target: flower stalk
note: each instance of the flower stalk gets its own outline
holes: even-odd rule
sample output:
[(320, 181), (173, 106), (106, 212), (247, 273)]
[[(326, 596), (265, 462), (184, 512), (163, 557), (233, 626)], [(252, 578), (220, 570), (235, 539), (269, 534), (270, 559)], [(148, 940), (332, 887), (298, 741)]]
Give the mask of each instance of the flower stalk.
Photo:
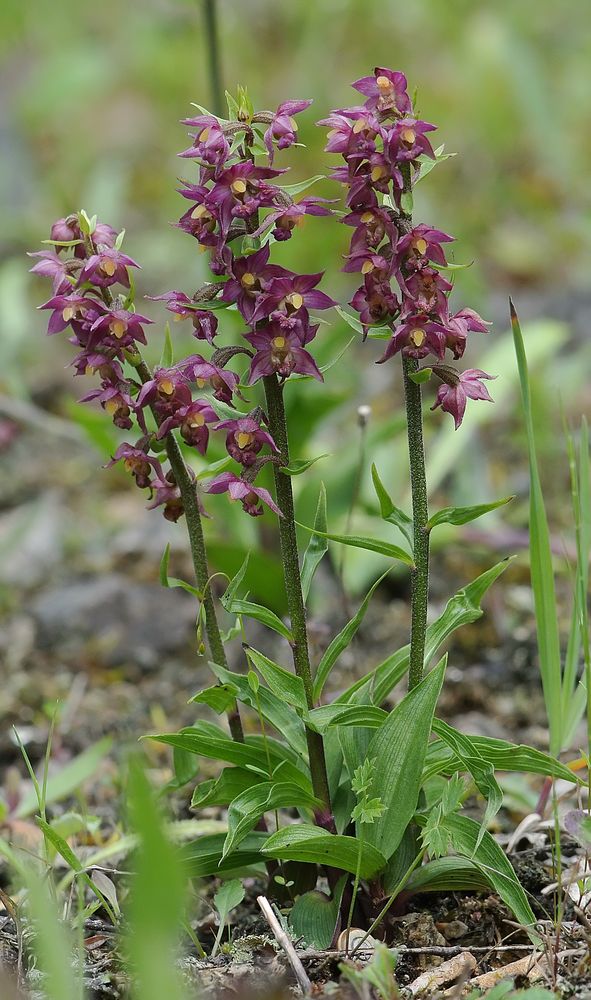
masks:
[(412, 504), (414, 565), (411, 571), (411, 622), (409, 668), (409, 689), (414, 688), (423, 677), (429, 589), (429, 551), (428, 502), (423, 435), (423, 420), (421, 387), (412, 378), (418, 369), (418, 363), (415, 359), (403, 356), (402, 361), (406, 407)]
[[(295, 523), (294, 503), (290, 476), (282, 471), (277, 464), (273, 463), (273, 470), (277, 503), (283, 515), (279, 520), (280, 545), (283, 564), (287, 603), (293, 637), (292, 652), (295, 671), (303, 682), (308, 709), (314, 708), (313, 685), (309, 653), (305, 608), (303, 599)], [(289, 465), (289, 446), (282, 385), (275, 374), (265, 376), (263, 380), (268, 412), (268, 422), (271, 433), (280, 453), (281, 463), (285, 466)], [(322, 736), (306, 727), (306, 735), (312, 784), (316, 796), (322, 800), (327, 811), (327, 817), (331, 815), (330, 795)]]

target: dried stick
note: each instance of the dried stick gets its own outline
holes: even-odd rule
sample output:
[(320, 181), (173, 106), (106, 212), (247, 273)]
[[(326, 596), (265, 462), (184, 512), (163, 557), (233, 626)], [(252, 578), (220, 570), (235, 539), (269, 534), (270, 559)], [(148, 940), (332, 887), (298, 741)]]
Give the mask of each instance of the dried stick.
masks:
[(288, 936), (281, 926), (267, 898), (263, 896), (257, 896), (257, 902), (275, 937), (278, 943), (285, 952), (303, 994), (307, 994), (311, 991), (312, 984), (299, 958), (293, 945)]

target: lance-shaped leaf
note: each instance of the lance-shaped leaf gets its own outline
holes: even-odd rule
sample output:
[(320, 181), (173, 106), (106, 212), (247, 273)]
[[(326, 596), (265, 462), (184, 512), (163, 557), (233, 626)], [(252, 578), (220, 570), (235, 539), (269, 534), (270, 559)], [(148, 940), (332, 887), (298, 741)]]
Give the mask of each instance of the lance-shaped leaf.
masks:
[(293, 637), (291, 631), (283, 621), (271, 610), (263, 606), (247, 600), (236, 598), (229, 600), (225, 596), (221, 599), (224, 607), (228, 613), (246, 616), (258, 621), (279, 634), (291, 644), (293, 643)]
[(309, 945), (322, 950), (330, 948), (334, 936), (347, 877), (343, 875), (335, 887), (331, 899), (322, 892), (314, 890), (304, 893), (296, 899), (289, 915), (289, 922), (295, 936), (303, 938)]
[(328, 728), (337, 726), (352, 727), (362, 727), (374, 729), (378, 729), (386, 720), (388, 713), (384, 710), (376, 706), (366, 705), (354, 705), (348, 706), (334, 703), (329, 705), (320, 707), (312, 710), (306, 714), (305, 719), (308, 726), (317, 732), (324, 734)]
[(329, 457), (328, 454), (323, 454), (312, 459), (292, 461), (289, 466), (281, 466), (280, 471), (292, 477), (297, 476), (308, 470), (311, 467), (317, 462), (325, 457)]
[(479, 891), (485, 891), (493, 886), (489, 877), (474, 862), (467, 858), (449, 856), (432, 860), (417, 868), (410, 877), (405, 888), (413, 893), (426, 892)]
[(287, 670), (250, 646), (245, 644), (244, 649), (249, 660), (262, 676), (271, 691), (279, 698), (296, 708), (305, 711), (307, 707), (305, 692), (302, 679), (298, 676)]
[[(491, 764), (495, 770), (506, 771), (515, 771), (545, 775), (575, 783), (580, 781), (576, 774), (564, 764), (554, 758), (550, 755), (529, 746), (513, 744), (507, 741), (488, 737), (470, 735), (469, 738), (479, 756)], [(460, 766), (459, 758), (440, 739), (429, 743), (425, 764), (424, 781), (438, 773), (451, 774), (458, 770)]]
[(227, 806), (235, 798), (247, 789), (264, 780), (264, 776), (247, 769), (238, 767), (226, 767), (217, 779), (210, 779), (199, 784), (194, 790), (191, 802), (191, 808), (203, 808), (209, 806)]
[(478, 847), (478, 840), (480, 833), (480, 825), (468, 817), (455, 814), (447, 817), (445, 821), (454, 850), (471, 860), (476, 864), (520, 922), (528, 927), (528, 932), (532, 941), (539, 942), (539, 938), (532, 929), (535, 919), (524, 890), (520, 883), (510, 862), (499, 845), (486, 830)]
[(394, 504), (380, 478), (375, 464), (372, 464), (372, 479), (377, 498), (380, 505), (380, 514), (383, 519), (397, 526), (403, 533), (407, 539), (412, 551), (413, 543), (413, 522), (411, 517), (405, 512)]
[[(359, 856), (359, 841), (353, 837), (332, 834), (315, 826), (307, 824), (300, 824), (282, 828), (268, 838), (263, 849), (265, 856), (285, 860), (300, 861), (319, 864), (356, 873)], [(381, 852), (367, 843), (363, 843), (361, 854), (360, 878), (370, 879), (378, 874), (385, 867), (386, 861)]]
[(36, 821), (46, 839), (57, 852), (85, 883), (99, 900), (110, 918), (112, 923), (116, 924), (116, 917), (108, 901), (100, 889), (91, 878), (87, 872), (85, 867), (68, 843), (53, 827), (40, 817), (36, 817)]
[(330, 643), (318, 665), (314, 679), (313, 690), (314, 702), (319, 700), (331, 670), (338, 658), (348, 647), (362, 622), (374, 592), (390, 570), (387, 570), (371, 587), (356, 613)]
[(296, 195), (304, 191), (319, 181), (324, 180), (327, 175), (315, 175), (300, 182), (289, 185), (282, 185), (282, 189), (292, 196)]
[(359, 548), (402, 561), (409, 566), (413, 567), (413, 559), (407, 552), (398, 546), (392, 544), (379, 539), (362, 536), (334, 534), (320, 531), (317, 529), (296, 522), (298, 526), (314, 534), (339, 543), (353, 547)]
[(432, 516), (427, 523), (427, 529), (430, 530), (436, 526), (441, 524), (448, 523), (454, 525), (462, 525), (470, 522), (487, 513), (511, 502), (515, 497), (512, 495), (490, 503), (481, 504), (463, 507), (447, 507), (443, 508)]
[(321, 483), (317, 507), (314, 522), (314, 531), (311, 535), (303, 558), (301, 572), (301, 580), (303, 599), (306, 604), (308, 598), (311, 584), (318, 565), (328, 549), (328, 541), (325, 537), (327, 526), (326, 491), (323, 483)]
[[(477, 621), (483, 614), (480, 604), (485, 593), (496, 579), (502, 574), (509, 564), (510, 559), (505, 559), (483, 573), (451, 598), (440, 617), (428, 627), (426, 639), (425, 665), (428, 666), (436, 654), (439, 647), (459, 626)], [(408, 670), (409, 646), (407, 645), (390, 656), (375, 668), (369, 676), (359, 680), (338, 697), (337, 702), (348, 702), (354, 698), (361, 700), (370, 700), (379, 705), (384, 701)]]
[(486, 799), (487, 803), (476, 847), (480, 845), (484, 832), (501, 807), (503, 800), (503, 794), (495, 778), (493, 765), (480, 755), (474, 742), (469, 737), (440, 720), (433, 720), (433, 730), (453, 751), (466, 771), (471, 774), (478, 789)]
[(271, 782), (258, 784), (240, 794), (231, 802), (228, 812), (228, 832), (222, 854), (222, 859), (235, 850), (256, 825), (258, 821), (267, 811), (283, 808), (301, 808), (311, 810), (319, 808), (322, 802), (298, 785), (288, 782)]
[(520, 325), (512, 303), (510, 303), (512, 328), (519, 373), (527, 439), (530, 479), (530, 498), (529, 521), (530, 543), (530, 569), (535, 611), (541, 677), (550, 730), (550, 749), (557, 756), (562, 748), (562, 683), (559, 629), (550, 537), (536, 454), (534, 427), (527, 360)]
[(213, 710), (216, 714), (221, 715), (235, 705), (236, 697), (238, 690), (233, 684), (220, 684), (204, 689), (190, 699), (189, 703), (205, 704)]
[(385, 807), (384, 811), (374, 824), (365, 830), (366, 839), (381, 852), (387, 859), (391, 857), (398, 846), (417, 806), (424, 762), (435, 708), (443, 681), (447, 659), (445, 656), (435, 669), (410, 691), (392, 711), (380, 729), (376, 732), (369, 745), (367, 757), (377, 759), (372, 784), (372, 794), (380, 798)]
[[(307, 747), (304, 728), (301, 719), (297, 713), (290, 705), (285, 697), (281, 698), (268, 688), (260, 685), (256, 697), (245, 675), (234, 673), (216, 664), (210, 663), (213, 673), (224, 683), (230, 683), (237, 688), (237, 699), (250, 706), (256, 711), (261, 711), (265, 719), (277, 732), (281, 734), (301, 759), (307, 760)], [(293, 685), (293, 691), (297, 692), (297, 685)]]
[(262, 868), (265, 860), (261, 852), (268, 835), (261, 832), (252, 832), (243, 842), (240, 849), (222, 861), (222, 852), (226, 834), (215, 834), (201, 837), (193, 843), (186, 845), (181, 852), (181, 860), (188, 877), (200, 878), (212, 875), (225, 878), (232, 878), (239, 874), (253, 874), (253, 868)]

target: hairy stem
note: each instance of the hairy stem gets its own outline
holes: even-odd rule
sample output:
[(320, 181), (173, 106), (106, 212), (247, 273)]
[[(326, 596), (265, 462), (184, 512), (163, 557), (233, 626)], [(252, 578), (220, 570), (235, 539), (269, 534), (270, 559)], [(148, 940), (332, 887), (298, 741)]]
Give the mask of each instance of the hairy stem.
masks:
[[(314, 707), (313, 686), (309, 654), (305, 609), (302, 592), (291, 479), (274, 464), (273, 468), (277, 503), (283, 515), (279, 520), (280, 542), (288, 609), (293, 637), (292, 652), (296, 674), (302, 679), (309, 710)], [(289, 465), (289, 446), (283, 399), (283, 388), (275, 375), (264, 376), (264, 387), (267, 404), (269, 429), (280, 452), (281, 464)], [(322, 736), (306, 727), (306, 734), (313, 791), (322, 801), (327, 811), (327, 820), (331, 813), (329, 788)]]
[[(215, 663), (227, 669), (227, 659), (218, 623), (212, 591), (202, 524), (195, 487), (174, 434), (170, 431), (165, 438), (167, 456), (182, 498), (196, 582), (201, 594), (205, 618), (205, 628), (210, 653)], [(232, 738), (238, 742), (244, 742), (244, 735), (238, 706), (228, 712), (228, 721)], [(146, 363), (141, 359), (134, 366), (143, 384), (152, 378), (151, 373)]]
[(409, 671), (409, 689), (413, 688), (421, 681), (423, 674), (429, 588), (429, 551), (428, 504), (424, 450), (421, 387), (409, 377), (418, 369), (418, 363), (414, 358), (402, 357), (406, 405), (413, 519), (414, 551), (414, 564), (411, 574), (411, 625)]

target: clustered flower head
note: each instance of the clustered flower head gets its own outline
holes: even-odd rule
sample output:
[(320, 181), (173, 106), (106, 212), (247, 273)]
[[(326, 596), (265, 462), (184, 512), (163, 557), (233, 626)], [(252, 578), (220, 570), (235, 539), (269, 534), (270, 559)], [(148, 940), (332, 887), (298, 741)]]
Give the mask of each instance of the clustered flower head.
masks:
[(344, 271), (361, 273), (362, 281), (350, 303), (359, 315), (366, 337), (371, 327), (389, 327), (393, 332), (380, 363), (399, 353), (414, 359), (434, 358), (429, 367), (441, 381), (433, 408), (440, 406), (454, 417), (456, 428), (462, 423), (467, 398), (491, 400), (483, 380), (493, 377), (475, 368), (461, 373), (445, 362), (447, 350), (455, 360), (462, 358), (470, 332), (486, 332), (489, 324), (468, 307), (451, 313), (449, 302), (452, 284), (444, 274), (448, 266), (445, 248), (454, 237), (424, 224), (413, 225), (410, 215), (412, 188), (419, 175), (421, 158), (436, 158), (428, 135), (437, 127), (416, 117), (407, 90), (407, 80), (403, 73), (377, 67), (372, 75), (356, 81), (352, 86), (366, 98), (364, 104), (338, 110), (318, 123), (329, 128), (326, 151), (339, 153), (345, 161), (331, 176), (347, 187), (347, 213), (342, 221), (353, 229)]
[[(81, 401), (98, 403), (122, 430), (138, 427), (142, 437), (134, 443), (123, 442), (112, 461), (122, 461), (140, 488), (151, 489), (151, 507), (162, 506), (165, 518), (175, 521), (184, 513), (181, 493), (172, 471), (162, 468), (164, 441), (171, 432), (178, 432), (186, 445), (206, 455), (211, 431), (223, 433), (228, 456), (237, 464), (237, 472), (224, 471), (203, 488), (209, 493), (226, 492), (252, 516), (263, 514), (263, 505), (282, 515), (267, 491), (253, 482), (265, 463), (280, 461), (279, 450), (267, 428), (265, 414), (258, 406), (245, 414), (234, 407), (235, 398), (241, 399), (240, 382), (251, 385), (265, 376), (277, 376), (281, 382), (293, 374), (323, 378), (309, 348), (318, 328), (310, 313), (337, 304), (318, 287), (323, 274), (299, 274), (270, 261), (271, 243), (288, 240), (306, 215), (330, 215), (325, 200), (308, 196), (297, 201), (277, 181), (286, 171), (272, 166), (276, 149), (284, 150), (298, 141), (295, 115), (307, 108), (311, 101), (286, 101), (274, 112), (255, 112), (244, 91), (239, 90), (239, 103), (231, 102), (232, 121), (204, 113), (185, 121), (191, 128), (191, 145), (179, 155), (198, 166), (197, 182), (183, 181), (180, 194), (191, 203), (177, 224), (210, 253), (210, 267), (217, 279), (190, 296), (179, 289), (147, 297), (164, 302), (174, 321), (190, 321), (194, 337), (212, 352), (207, 356), (197, 353), (149, 372), (142, 360), (140, 346), (146, 344), (145, 327), (154, 321), (135, 311), (132, 272), (139, 264), (121, 250), (123, 234), (83, 213), (58, 220), (52, 227), (48, 248), (31, 255), (37, 260), (31, 271), (52, 280), (53, 296), (39, 308), (50, 311), (48, 331), (51, 335), (68, 329), (77, 353), (72, 363), (75, 375), (94, 375), (100, 383), (84, 395)], [(236, 308), (246, 324), (238, 345), (217, 347), (218, 321), (214, 308)], [(228, 365), (240, 355), (248, 355), (249, 369), (241, 377)]]

